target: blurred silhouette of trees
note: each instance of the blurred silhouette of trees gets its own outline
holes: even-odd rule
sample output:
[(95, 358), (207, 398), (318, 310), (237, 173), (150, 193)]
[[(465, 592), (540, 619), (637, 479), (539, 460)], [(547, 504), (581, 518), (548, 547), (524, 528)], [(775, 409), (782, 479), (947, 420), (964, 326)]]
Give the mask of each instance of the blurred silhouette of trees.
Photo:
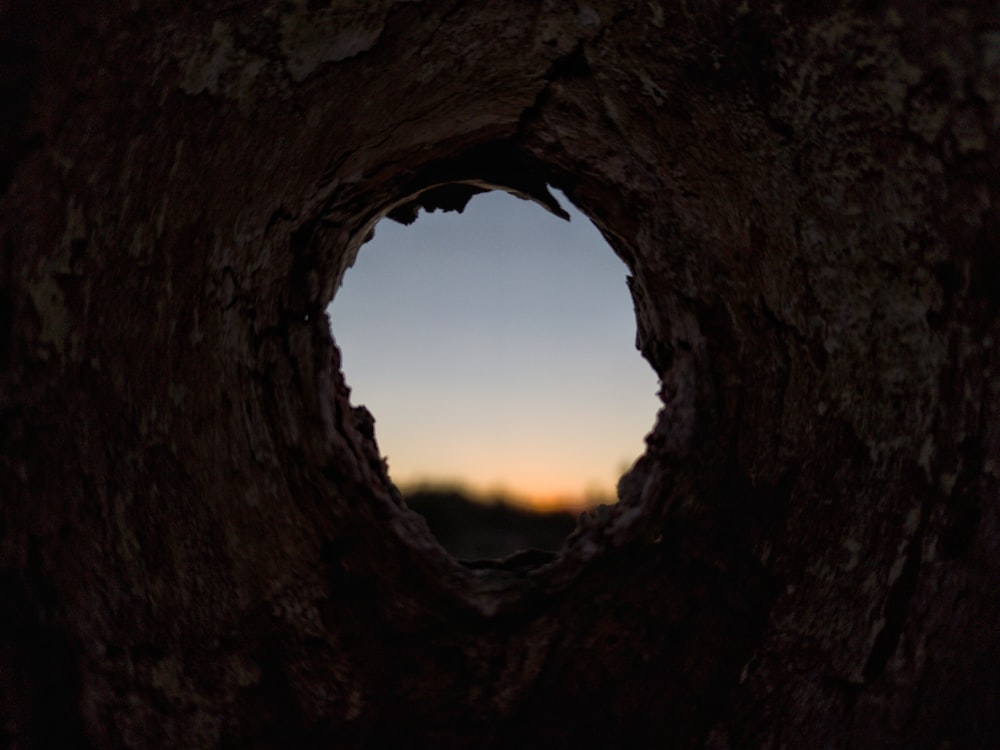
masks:
[(444, 547), (459, 559), (501, 558), (518, 551), (530, 549), (556, 551), (576, 526), (576, 516), (568, 511), (537, 511), (520, 505), (510, 498), (499, 496), (475, 498), (460, 487), (424, 486), (404, 493), (407, 505), (425, 517), (431, 530)]

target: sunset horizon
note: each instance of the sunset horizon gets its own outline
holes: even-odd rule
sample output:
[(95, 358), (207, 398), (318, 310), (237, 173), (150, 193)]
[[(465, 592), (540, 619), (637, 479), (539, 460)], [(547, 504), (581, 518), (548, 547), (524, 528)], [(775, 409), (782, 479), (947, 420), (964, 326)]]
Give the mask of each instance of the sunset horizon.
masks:
[(462, 213), (422, 213), (410, 227), (383, 219), (362, 249), (328, 310), (331, 331), (339, 348), (352, 404), (366, 406), (373, 416), (376, 442), (397, 487), (459, 485), (480, 499), (502, 496), (525, 508), (580, 510), (601, 502), (615, 502), (618, 479), (643, 452), (659, 406), (657, 375), (637, 350), (635, 313), (626, 281), (628, 269), (588, 219), (561, 196), (572, 221), (559, 219), (532, 203), (495, 191), (474, 197)]
[(524, 485), (476, 483), (467, 479), (451, 477), (420, 476), (394, 483), (404, 497), (417, 493), (456, 493), (471, 501), (486, 504), (501, 503), (527, 510), (538, 512), (564, 511), (579, 512), (603, 504), (617, 503), (616, 487), (591, 488), (584, 492), (569, 489), (545, 490), (530, 489)]

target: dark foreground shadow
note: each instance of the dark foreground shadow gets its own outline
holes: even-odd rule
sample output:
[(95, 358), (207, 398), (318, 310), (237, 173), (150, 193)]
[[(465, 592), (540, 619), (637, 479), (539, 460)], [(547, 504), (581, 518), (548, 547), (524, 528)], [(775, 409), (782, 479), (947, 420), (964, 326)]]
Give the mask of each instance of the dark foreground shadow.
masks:
[(426, 489), (420, 488), (404, 494), (408, 506), (425, 517), (430, 528), (440, 542), (451, 554), (460, 559), (469, 560), (505, 557), (520, 550), (533, 549), (557, 551), (576, 526), (576, 514), (568, 511), (533, 511), (516, 506), (500, 498), (474, 500), (458, 489)]

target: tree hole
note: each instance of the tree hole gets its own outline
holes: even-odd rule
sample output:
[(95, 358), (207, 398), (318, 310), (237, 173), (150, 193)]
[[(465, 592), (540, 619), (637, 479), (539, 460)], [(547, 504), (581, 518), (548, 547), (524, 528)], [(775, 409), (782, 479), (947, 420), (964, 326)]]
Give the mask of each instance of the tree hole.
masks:
[(500, 557), (524, 548), (557, 549), (575, 526), (577, 513), (591, 506), (615, 502), (617, 481), (640, 453), (658, 407), (656, 374), (635, 348), (635, 315), (626, 283), (627, 269), (591, 222), (560, 195), (572, 221), (561, 220), (534, 204), (498, 190), (474, 197), (462, 213), (424, 213), (409, 227), (384, 219), (359, 254), (327, 312), (355, 405), (364, 404), (375, 417), (376, 438), (393, 480), (412, 509), (422, 513), (444, 547), (461, 559)]

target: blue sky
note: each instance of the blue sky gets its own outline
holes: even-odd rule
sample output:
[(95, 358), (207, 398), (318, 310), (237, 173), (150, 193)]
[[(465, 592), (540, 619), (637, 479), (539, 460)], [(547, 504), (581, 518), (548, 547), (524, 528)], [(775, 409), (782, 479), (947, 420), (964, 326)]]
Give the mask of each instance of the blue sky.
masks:
[(402, 487), (422, 482), (456, 482), (481, 492), (505, 492), (539, 505), (576, 505), (591, 496), (613, 497), (618, 475), (639, 456), (658, 407), (656, 375), (635, 348), (635, 319), (626, 283), (627, 270), (592, 224), (560, 195), (572, 219), (567, 223), (533, 203), (496, 191), (474, 197), (463, 213), (424, 212), (408, 227), (386, 219), (378, 224), (373, 240), (364, 245), (327, 312), (355, 405), (364, 404), (376, 418), (376, 436), (393, 480)]

